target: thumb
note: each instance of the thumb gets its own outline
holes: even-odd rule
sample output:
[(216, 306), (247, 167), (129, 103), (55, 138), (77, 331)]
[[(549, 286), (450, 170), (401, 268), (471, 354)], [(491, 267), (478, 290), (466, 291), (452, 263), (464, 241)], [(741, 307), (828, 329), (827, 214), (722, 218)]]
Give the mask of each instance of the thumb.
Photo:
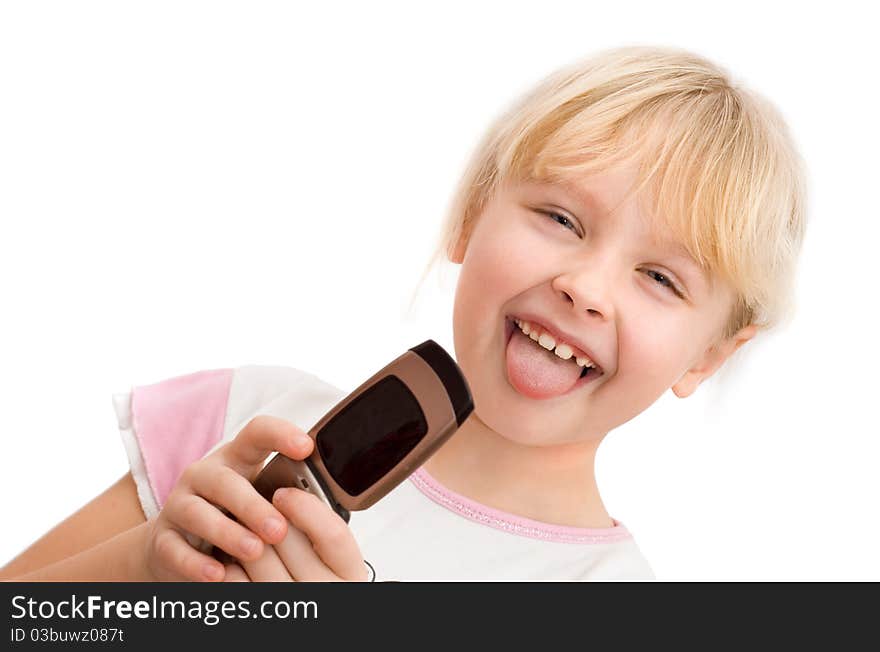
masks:
[(276, 451), (296, 460), (303, 460), (311, 454), (315, 444), (307, 433), (289, 421), (269, 415), (258, 415), (248, 422), (230, 443), (224, 453), (224, 457), (228, 466), (245, 477), (252, 479), (259, 471), (268, 455)]

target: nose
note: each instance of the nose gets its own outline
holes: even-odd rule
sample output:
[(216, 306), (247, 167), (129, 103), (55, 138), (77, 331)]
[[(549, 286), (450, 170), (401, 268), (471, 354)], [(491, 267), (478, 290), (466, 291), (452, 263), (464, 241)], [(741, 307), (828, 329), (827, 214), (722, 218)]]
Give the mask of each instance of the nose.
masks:
[(594, 262), (589, 268), (583, 267), (571, 269), (557, 275), (552, 281), (551, 285), (555, 293), (572, 305), (575, 312), (579, 314), (583, 312), (596, 319), (608, 321), (614, 318), (614, 312), (608, 290), (610, 283), (604, 279), (600, 268)]

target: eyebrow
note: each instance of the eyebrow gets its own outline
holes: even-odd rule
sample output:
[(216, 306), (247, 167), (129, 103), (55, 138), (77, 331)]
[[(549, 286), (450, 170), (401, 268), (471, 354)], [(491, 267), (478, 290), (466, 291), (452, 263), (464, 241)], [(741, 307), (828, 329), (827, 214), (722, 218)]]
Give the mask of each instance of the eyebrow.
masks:
[(589, 190), (579, 186), (571, 180), (565, 180), (558, 184), (546, 184), (549, 186), (557, 185), (561, 190), (573, 198), (581, 204), (597, 209), (603, 213), (609, 213), (607, 205), (597, 197), (594, 193)]
[(699, 267), (694, 259), (689, 254), (684, 246), (677, 242), (668, 240), (655, 240), (651, 243), (669, 255), (683, 259), (695, 266)]

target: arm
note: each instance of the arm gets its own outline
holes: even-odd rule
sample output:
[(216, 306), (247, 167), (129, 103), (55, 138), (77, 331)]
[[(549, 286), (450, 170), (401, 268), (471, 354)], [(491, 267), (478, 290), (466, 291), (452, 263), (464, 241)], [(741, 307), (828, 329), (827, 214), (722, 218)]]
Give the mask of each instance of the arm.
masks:
[[(152, 503), (146, 509), (161, 508), (185, 467), (199, 459), (222, 438), (233, 372), (232, 368), (198, 372), (169, 379), (152, 385), (133, 388), (129, 394), (113, 395), (119, 428), (134, 470), (126, 474), (100, 495), (48, 532), (0, 569), (0, 579), (20, 577), (51, 566), (57, 571), (59, 561), (77, 558), (87, 560), (81, 554), (111, 541), (118, 535), (132, 530), (146, 521), (135, 480), (152, 468), (153, 474), (148, 487), (145, 476), (141, 491), (149, 492)], [(96, 568), (96, 577), (108, 569)], [(155, 542), (147, 535), (147, 545)], [(119, 541), (133, 542), (131, 537)], [(134, 428), (135, 423), (140, 425), (137, 433)]]
[[(257, 493), (248, 478), (256, 475), (269, 453), (276, 449), (296, 459), (305, 459), (312, 451), (312, 440), (294, 425), (275, 417), (259, 416), (253, 419), (234, 440), (203, 459), (187, 467), (155, 518), (145, 520), (132, 478), (128, 475), (51, 531), (0, 571), (0, 579), (23, 581), (142, 581), (224, 580), (224, 566), (183, 537), (189, 533), (249, 561), (263, 554), (263, 544), (247, 527), (263, 532), (267, 543), (273, 544), (282, 540), (287, 530), (284, 515)], [(226, 516), (213, 503), (216, 499), (223, 507), (236, 509), (243, 521), (237, 523)], [(241, 548), (246, 539), (256, 539), (256, 548)], [(268, 518), (277, 521), (278, 528), (263, 529)], [(218, 570), (216, 575), (209, 576), (204, 572), (208, 565)]]
[[(127, 476), (43, 537), (0, 571), (0, 578), (21, 581), (94, 581), (221, 580), (228, 573), (230, 582), (248, 578), (237, 564), (222, 566), (184, 538), (183, 533), (191, 533), (250, 563), (250, 571), (257, 580), (317, 580), (362, 579), (366, 573), (358, 547), (344, 521), (312, 495), (295, 489), (275, 496), (277, 507), (261, 497), (251, 483), (269, 453), (275, 450), (300, 461), (312, 453), (313, 443), (307, 434), (283, 419), (262, 415), (253, 418), (234, 440), (186, 469), (157, 517), (145, 522), (131, 476)], [(282, 544), (267, 551), (252, 531), (262, 532), (266, 544)], [(218, 504), (243, 520), (237, 523), (219, 510)], [(217, 568), (218, 574), (208, 578), (205, 573), (206, 563)], [(257, 540), (257, 547), (242, 547), (243, 537)], [(279, 528), (264, 529), (269, 519), (278, 521)], [(299, 530), (286, 527), (288, 518)]]
[(4, 570), (3, 579), (26, 582), (47, 581), (75, 582), (80, 581), (156, 581), (148, 571), (144, 552), (149, 534), (150, 523), (144, 522), (93, 547), (74, 555), (28, 573), (7, 577)]
[[(60, 523), (3, 567), (0, 571), (0, 579), (12, 579), (52, 565), (60, 573), (62, 569), (73, 570), (75, 566), (56, 564), (60, 561), (75, 557), (85, 564), (90, 557), (81, 554), (105, 542), (144, 523), (146, 519), (140, 506), (134, 481), (130, 472), (122, 478), (71, 516)], [(97, 570), (104, 571), (102, 559), (99, 554), (96, 559), (99, 563)], [(124, 541), (131, 543), (130, 538), (117, 541), (114, 545), (119, 546)], [(50, 579), (68, 579), (60, 575)]]

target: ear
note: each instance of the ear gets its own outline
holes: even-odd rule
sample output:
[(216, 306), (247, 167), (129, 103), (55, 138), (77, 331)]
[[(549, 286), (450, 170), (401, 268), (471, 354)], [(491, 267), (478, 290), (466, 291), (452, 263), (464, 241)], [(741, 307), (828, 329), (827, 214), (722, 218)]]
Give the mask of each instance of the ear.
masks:
[(682, 376), (680, 380), (672, 387), (673, 392), (681, 399), (691, 395), (702, 382), (709, 377), (741, 346), (754, 337), (758, 329), (753, 323), (741, 329), (730, 338), (714, 344), (707, 349), (700, 360)]
[(469, 239), (469, 232), (464, 228), (455, 244), (452, 253), (449, 257), (450, 262), (457, 264), (462, 264)]

